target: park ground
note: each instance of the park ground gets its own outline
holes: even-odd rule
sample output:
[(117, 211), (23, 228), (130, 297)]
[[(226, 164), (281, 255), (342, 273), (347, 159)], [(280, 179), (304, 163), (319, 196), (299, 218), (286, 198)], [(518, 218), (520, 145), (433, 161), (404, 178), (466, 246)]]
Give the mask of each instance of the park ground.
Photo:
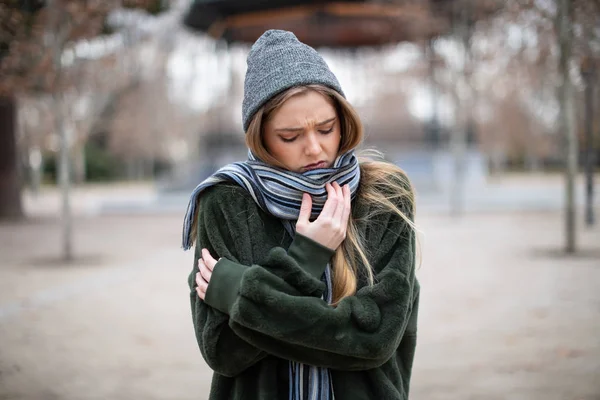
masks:
[[(192, 267), (192, 254), (179, 249), (182, 212), (114, 213), (89, 212), (100, 198), (150, 195), (151, 190), (144, 186), (107, 191), (100, 187), (78, 189), (74, 199), (75, 260), (67, 265), (59, 259), (61, 244), (57, 193), (45, 190), (36, 198), (26, 198), (27, 220), (0, 224), (0, 400), (182, 399), (207, 400), (211, 375), (198, 350), (192, 329), (186, 278)], [(459, 218), (425, 209), (418, 214), (422, 260), (417, 273), (422, 286), (418, 344), (411, 390), (411, 400), (600, 400), (600, 225), (590, 228), (578, 224), (578, 254), (570, 256), (563, 253), (563, 217), (559, 209), (483, 212), (469, 212)]]

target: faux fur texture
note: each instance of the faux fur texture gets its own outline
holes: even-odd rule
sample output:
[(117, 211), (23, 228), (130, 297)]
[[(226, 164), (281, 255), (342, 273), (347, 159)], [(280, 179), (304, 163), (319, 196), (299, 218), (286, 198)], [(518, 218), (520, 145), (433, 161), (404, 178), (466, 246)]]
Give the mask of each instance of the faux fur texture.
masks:
[[(262, 211), (244, 190), (233, 185), (221, 184), (207, 190), (200, 199), (199, 232), (196, 247), (194, 268), (189, 278), (191, 307), (196, 335), (201, 352), (208, 365), (215, 371), (210, 399), (278, 399), (287, 397), (287, 359), (330, 368), (336, 397), (343, 399), (407, 399), (416, 342), (419, 285), (415, 276), (415, 236), (403, 220), (389, 214), (377, 215), (367, 231), (367, 250), (377, 279), (373, 286), (365, 285), (365, 279), (360, 279), (357, 294), (344, 299), (334, 308), (320, 299), (324, 286), (320, 280), (306, 271), (299, 262), (286, 251), (293, 243), (280, 221)], [(224, 257), (233, 262), (225, 264), (227, 268), (238, 268), (233, 274), (214, 274), (210, 284), (223, 291), (236, 290), (223, 296), (216, 292), (211, 294), (211, 306), (197, 298), (194, 279), (199, 252), (202, 247), (208, 248), (214, 258)], [(368, 212), (368, 205), (353, 204), (353, 217), (359, 221)], [(212, 282), (220, 277), (239, 277), (240, 282)], [(310, 240), (297, 235), (294, 241)], [(364, 224), (359, 223), (359, 229), (365, 229)], [(304, 255), (303, 262), (311, 257)]]

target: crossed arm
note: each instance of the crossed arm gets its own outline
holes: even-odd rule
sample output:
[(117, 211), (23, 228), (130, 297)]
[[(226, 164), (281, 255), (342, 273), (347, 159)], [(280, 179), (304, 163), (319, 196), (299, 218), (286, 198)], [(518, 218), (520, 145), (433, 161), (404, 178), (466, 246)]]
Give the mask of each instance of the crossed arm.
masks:
[[(189, 278), (191, 305), (196, 336), (203, 356), (212, 369), (223, 375), (234, 376), (269, 355), (314, 365), (343, 370), (358, 370), (374, 368), (386, 362), (394, 353), (408, 326), (415, 293), (414, 260), (414, 234), (400, 218), (390, 217), (376, 239), (373, 256), (376, 281), (374, 285), (362, 287), (355, 295), (345, 298), (334, 308), (320, 299), (324, 286), (319, 278), (328, 260), (321, 257), (304, 257), (308, 254), (325, 254), (319, 244), (301, 235), (296, 236), (287, 251), (281, 246), (273, 246), (259, 265), (252, 264), (253, 251), (265, 238), (261, 237), (260, 222), (252, 200), (239, 195), (222, 198), (231, 192), (217, 191), (206, 193), (201, 202), (195, 262), (201, 257), (200, 251), (203, 247), (212, 255), (221, 259), (214, 268), (205, 301), (200, 298), (196, 290), (196, 264)], [(235, 210), (247, 212), (249, 218), (229, 218)]]

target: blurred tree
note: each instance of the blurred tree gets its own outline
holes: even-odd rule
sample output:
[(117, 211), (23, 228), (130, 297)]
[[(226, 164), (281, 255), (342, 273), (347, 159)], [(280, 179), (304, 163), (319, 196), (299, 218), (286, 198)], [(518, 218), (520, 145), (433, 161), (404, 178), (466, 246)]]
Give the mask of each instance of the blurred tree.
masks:
[[(600, 25), (600, 2), (596, 0), (561, 0), (547, 1), (525, 0), (513, 0), (508, 2), (507, 10), (512, 11), (513, 21), (519, 21), (522, 29), (533, 30), (533, 51), (527, 51), (529, 58), (535, 61), (528, 64), (533, 68), (525, 69), (527, 82), (519, 83), (519, 90), (538, 87), (543, 91), (543, 87), (555, 89), (555, 93), (552, 97), (557, 99), (559, 111), (557, 121), (559, 142), (565, 173), (565, 250), (569, 253), (576, 252), (576, 215), (575, 182), (578, 166), (579, 141), (577, 133), (574, 105), (577, 90), (582, 95), (583, 89), (587, 88), (585, 99), (582, 103), (592, 102), (593, 82), (589, 65), (598, 61), (598, 37)], [(589, 111), (579, 114), (590, 120), (583, 122), (587, 126), (589, 154), (593, 151), (591, 143), (592, 117), (591, 104), (585, 104), (582, 108)], [(587, 193), (588, 213), (588, 220), (592, 220), (590, 210), (592, 202), (592, 184), (593, 174), (591, 165), (588, 165), (588, 189)], [(532, 140), (527, 153), (531, 154), (536, 141)], [(540, 67), (546, 68), (547, 74), (539, 74)], [(593, 159), (591, 155), (586, 162), (590, 164)], [(540, 80), (539, 77), (545, 75), (546, 79)]]
[[(2, 152), (0, 159), (0, 218), (13, 218), (22, 216), (20, 193), (21, 186), (16, 145), (16, 106), (19, 95), (26, 92), (41, 92), (58, 94), (74, 83), (61, 76), (61, 59), (63, 52), (67, 46), (81, 39), (94, 37), (103, 31), (107, 13), (121, 4), (118, 0), (101, 1), (57, 0), (46, 1), (40, 0), (5, 0), (0, 6), (0, 148)], [(124, 2), (131, 6), (156, 10), (159, 0), (133, 0)]]
[[(40, 54), (32, 51), (26, 38), (30, 36), (39, 35), (38, 28), (33, 22), (31, 17), (43, 6), (43, 1), (11, 1), (0, 4), (0, 218), (18, 218), (22, 216), (22, 210), (20, 194), (21, 186), (17, 153), (16, 132), (16, 99), (14, 93), (14, 87), (23, 85), (25, 75), (23, 64), (28, 61), (25, 60)], [(25, 52), (21, 57), (16, 56), (17, 52)]]
[(174, 106), (169, 100), (167, 76), (165, 69), (169, 53), (166, 49), (161, 49), (159, 45), (148, 43), (146, 48), (148, 56), (146, 62), (154, 66), (154, 70), (145, 77), (141, 76), (114, 101), (114, 112), (109, 123), (107, 147), (110, 152), (125, 162), (128, 179), (146, 179), (152, 177), (154, 170), (154, 161), (158, 158), (164, 157), (162, 153), (165, 149), (166, 140), (182, 128), (180, 119)]
[(576, 36), (580, 45), (578, 50), (580, 62), (578, 64), (583, 80), (584, 87), (583, 106), (583, 123), (584, 137), (582, 141), (584, 150), (583, 157), (585, 168), (586, 187), (585, 194), (585, 224), (591, 226), (595, 223), (594, 208), (594, 171), (596, 164), (596, 154), (594, 142), (594, 118), (596, 114), (594, 110), (596, 101), (594, 96), (597, 85), (597, 68), (600, 64), (600, 0), (579, 0), (575, 9), (575, 18), (580, 24), (582, 29), (578, 30)]
[[(64, 67), (69, 61), (65, 51), (79, 41), (97, 36), (104, 31), (108, 12), (122, 6), (121, 0), (88, 1), (74, 0), (6, 0), (0, 6), (0, 147), (2, 151), (0, 165), (0, 218), (17, 218), (22, 216), (20, 191), (22, 186), (19, 172), (16, 143), (16, 103), (21, 93), (48, 93), (53, 97), (55, 131), (61, 138), (61, 150), (59, 174), (63, 193), (63, 255), (65, 259), (72, 259), (70, 211), (68, 191), (70, 179), (69, 174), (69, 142), (73, 126), (65, 126), (65, 114), (63, 98), (73, 94), (73, 90), (81, 83), (82, 77), (68, 72)], [(136, 7), (155, 10), (157, 0), (124, 1)]]
[(559, 91), (560, 115), (559, 123), (564, 136), (565, 154), (565, 173), (566, 179), (565, 202), (565, 249), (567, 253), (574, 253), (576, 249), (575, 190), (575, 181), (577, 170), (577, 148), (573, 102), (573, 88), (570, 71), (570, 67), (573, 48), (573, 3), (569, 0), (557, 0), (556, 30), (558, 35), (560, 84)]

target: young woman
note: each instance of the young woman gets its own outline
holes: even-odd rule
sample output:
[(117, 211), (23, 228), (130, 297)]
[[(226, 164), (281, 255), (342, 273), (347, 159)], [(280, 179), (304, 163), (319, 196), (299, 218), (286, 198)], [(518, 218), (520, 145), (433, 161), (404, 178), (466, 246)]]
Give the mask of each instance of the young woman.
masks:
[(248, 59), (242, 114), (250, 160), (225, 166), (193, 190), (184, 223), (183, 246), (187, 249), (195, 245), (195, 265), (189, 279), (193, 323), (200, 350), (208, 365), (214, 370), (210, 399), (407, 399), (416, 342), (419, 287), (415, 274), (414, 198), (409, 181), (398, 167), (381, 161), (358, 160), (353, 152), (364, 136), (360, 119), (347, 101), (336, 78), (316, 51), (298, 40), (291, 32), (272, 30), (262, 35), (251, 49)]

